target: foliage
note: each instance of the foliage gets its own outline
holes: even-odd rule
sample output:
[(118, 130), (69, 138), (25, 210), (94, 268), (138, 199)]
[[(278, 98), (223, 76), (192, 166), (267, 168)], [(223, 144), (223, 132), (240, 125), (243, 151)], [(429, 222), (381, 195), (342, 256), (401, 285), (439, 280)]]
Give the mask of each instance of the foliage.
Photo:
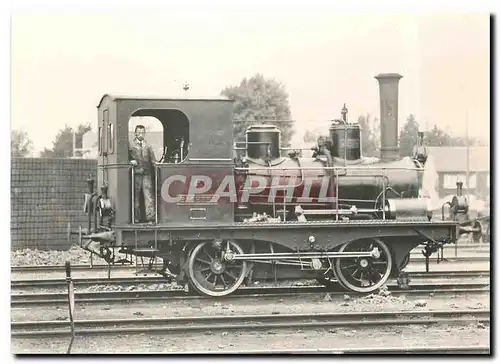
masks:
[[(454, 137), (444, 131), (440, 129), (435, 125), (430, 131), (426, 132), (424, 137), (426, 145), (433, 146), (467, 146), (467, 138), (461, 137)], [(484, 142), (475, 138), (468, 138), (468, 142), (470, 146), (485, 146)]]
[(291, 113), (287, 94), (283, 85), (273, 79), (265, 79), (262, 74), (257, 74), (248, 79), (244, 77), (239, 86), (231, 86), (227, 87), (221, 91), (221, 95), (229, 98), (235, 100), (234, 107), (234, 121), (233, 132), (236, 141), (244, 140), (245, 131), (247, 127), (253, 124), (262, 122), (276, 125), (281, 131), (281, 142), (283, 147), (290, 147), (290, 141), (294, 133), (293, 126), (294, 121), (291, 120)]
[(320, 133), (316, 131), (308, 130), (306, 130), (303, 136), (303, 141), (307, 143), (309, 143), (316, 142), (319, 137), (320, 137)]
[(33, 143), (26, 132), (21, 130), (11, 130), (11, 157), (23, 158), (27, 157), (32, 153), (33, 149)]
[[(466, 146), (468, 141), (470, 146), (483, 146), (486, 144), (480, 140), (474, 138), (454, 137), (450, 134), (434, 125), (433, 128), (428, 131), (424, 132), (424, 144), (428, 146), (446, 146), (450, 147), (461, 146)], [(411, 156), (414, 147), (417, 143), (419, 125), (415, 118), (415, 116), (411, 114), (408, 118), (400, 133), (400, 157)]]
[(360, 126), (361, 132), (362, 151), (362, 155), (366, 157), (379, 157), (380, 143), (380, 127), (377, 118), (371, 119), (371, 117), (368, 113), (367, 115), (359, 115), (357, 122)]
[[(53, 143), (52, 149), (45, 148), (39, 155), (43, 158), (68, 158), (73, 156), (73, 135), (74, 129), (65, 124), (65, 127), (59, 131)], [(90, 124), (81, 124), (76, 128), (75, 143), (75, 148), (82, 148), (83, 139), (83, 135), (87, 132), (91, 130)]]
[(406, 122), (400, 132), (399, 139), (399, 152), (401, 157), (412, 156), (414, 146), (417, 145), (418, 137), (419, 126), (413, 114), (410, 114), (408, 117)]

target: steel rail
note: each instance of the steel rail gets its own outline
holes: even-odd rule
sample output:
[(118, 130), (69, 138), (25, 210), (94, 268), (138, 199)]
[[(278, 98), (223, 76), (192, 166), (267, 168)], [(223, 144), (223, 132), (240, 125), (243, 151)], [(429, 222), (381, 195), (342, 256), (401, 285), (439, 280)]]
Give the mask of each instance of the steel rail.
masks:
[[(220, 297), (211, 297), (194, 294), (190, 295), (183, 290), (139, 290), (135, 291), (106, 291), (84, 292), (75, 292), (75, 299), (76, 303), (104, 304), (119, 303), (126, 301), (166, 301), (174, 299), (201, 299), (205, 300), (216, 299), (220, 300)], [(363, 296), (367, 294), (344, 291), (340, 288), (337, 290), (320, 285), (309, 286), (254, 287), (242, 287), (229, 296), (221, 298), (228, 300), (235, 298), (239, 299), (247, 297), (267, 297), (319, 293), (329, 293), (333, 295), (341, 295), (348, 294), (352, 296)], [(410, 289), (401, 290), (394, 284), (388, 286), (392, 295), (405, 294), (405, 295), (436, 294), (490, 293), (488, 283), (454, 283), (447, 282), (436, 284), (413, 284)], [(61, 304), (67, 304), (67, 293), (38, 293), (34, 294), (11, 294), (11, 307), (41, 306)]]
[[(73, 279), (74, 285), (79, 286), (106, 285), (124, 285), (147, 284), (165, 284), (166, 280), (161, 277), (156, 276), (152, 277), (117, 277), (108, 279), (106, 278), (77, 278)], [(409, 278), (485, 278), (490, 277), (490, 270), (476, 270), (474, 271), (444, 271), (422, 272), (408, 272)], [(66, 279), (55, 279), (15, 280), (11, 281), (11, 289), (27, 288), (51, 288), (66, 287)]]
[[(53, 272), (64, 271), (65, 269), (64, 265), (47, 265), (43, 266), (11, 266), (11, 273), (27, 273), (34, 272), (38, 273), (47, 272)], [(490, 261), (491, 256), (463, 256), (461, 257), (450, 257), (446, 258), (451, 262), (486, 262)], [(72, 265), (72, 270), (77, 271), (95, 271), (101, 269), (108, 269), (108, 265), (100, 264), (102, 265), (93, 265), (91, 268), (90, 265)], [(116, 265), (111, 267), (112, 271), (123, 270), (135, 270), (135, 266), (131, 264), (129, 265)], [(425, 257), (412, 257), (409, 263), (425, 261)], [(162, 265), (155, 265), (154, 268), (160, 269)], [(430, 257), (431, 263), (435, 257)]]
[[(313, 313), (265, 315), (234, 315), (212, 316), (156, 318), (75, 320), (75, 334), (81, 336), (115, 334), (170, 333), (189, 333), (212, 330), (232, 330), (241, 331), (271, 329), (281, 329), (300, 328), (305, 329), (335, 327), (355, 327), (401, 325), (455, 324), (474, 323), (490, 323), (490, 311), (486, 310), (408, 311), (374, 312), (322, 313)], [(36, 337), (65, 336), (69, 334), (68, 321), (26, 321), (24, 322), (11, 322), (11, 337)]]
[[(65, 271), (65, 265), (44, 265), (42, 266), (11, 266), (11, 273), (28, 273), (35, 272), (33, 273), (54, 272)], [(108, 265), (102, 264), (90, 266), (90, 265), (77, 264), (71, 266), (72, 271), (96, 271), (102, 269), (108, 270)], [(111, 266), (111, 269), (115, 271), (118, 270), (126, 270), (135, 271), (135, 267), (132, 263), (128, 265), (121, 265)], [(160, 269), (162, 265), (157, 265), (153, 267)]]
[(292, 355), (331, 354), (345, 355), (354, 354), (365, 354), (369, 355), (378, 354), (406, 354), (410, 355), (421, 354), (432, 355), (441, 354), (451, 355), (480, 354), (490, 354), (490, 348), (487, 346), (437, 346), (435, 347), (399, 347), (345, 348), (329, 348), (307, 349), (300, 348), (298, 349), (280, 349), (258, 350), (238, 350), (231, 351), (227, 350), (215, 351), (197, 351), (197, 350), (181, 352), (166, 352), (161, 354), (170, 355), (211, 355), (215, 354), (220, 355), (279, 355), (294, 354)]
[[(451, 256), (449, 257), (445, 257), (446, 261), (448, 261), (448, 263), (453, 262), (490, 262), (492, 258), (491, 256), (461, 256), (457, 257)], [(417, 256), (419, 257), (411, 257), (410, 259), (410, 263), (416, 263), (425, 262), (425, 257), (421, 256)], [(436, 256), (428, 258), (430, 262), (433, 262), (433, 260), (437, 259), (437, 256)]]

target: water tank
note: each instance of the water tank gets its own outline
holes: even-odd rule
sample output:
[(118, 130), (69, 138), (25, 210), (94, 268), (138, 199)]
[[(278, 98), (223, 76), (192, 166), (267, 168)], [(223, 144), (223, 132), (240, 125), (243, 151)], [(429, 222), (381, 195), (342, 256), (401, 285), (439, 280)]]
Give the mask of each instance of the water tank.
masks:
[(253, 125), (248, 128), (246, 132), (247, 150), (247, 156), (254, 159), (267, 159), (265, 158), (275, 159), (280, 157), (280, 131), (275, 125)]
[(330, 127), (331, 153), (333, 157), (349, 160), (350, 161), (355, 160), (359, 160), (361, 156), (360, 127), (358, 124), (348, 124), (341, 120), (338, 120), (333, 122)]

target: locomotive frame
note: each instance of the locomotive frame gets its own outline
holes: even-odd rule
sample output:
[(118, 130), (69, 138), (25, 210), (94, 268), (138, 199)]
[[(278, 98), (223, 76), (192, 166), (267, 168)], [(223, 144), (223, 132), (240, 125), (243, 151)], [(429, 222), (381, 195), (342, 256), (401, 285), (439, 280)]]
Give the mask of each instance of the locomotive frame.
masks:
[[(164, 195), (166, 180), (179, 175), (192, 184), (200, 176), (207, 176), (219, 186), (226, 176), (247, 175), (252, 169), (245, 160), (234, 160), (232, 121), (233, 100), (223, 99), (176, 99), (131, 97), (104, 95), (98, 105), (99, 150), (97, 178), (100, 193), (94, 191), (95, 180), (88, 178), (89, 190), (85, 195), (84, 210), (88, 215), (88, 228), (73, 230), (68, 225), (68, 240), (76, 234), (79, 246), (104, 258), (111, 265), (117, 263), (115, 251), (133, 256), (150, 258), (148, 268), (152, 270), (157, 257), (164, 261), (158, 272), (208, 296), (225, 296), (235, 291), (243, 284), (250, 284), (252, 279), (281, 278), (314, 278), (325, 284), (335, 281), (348, 290), (358, 292), (371, 292), (381, 287), (390, 277), (400, 277), (409, 260), (410, 250), (424, 243), (427, 258), (445, 244), (456, 243), (458, 224), (454, 221), (431, 221), (425, 208), (425, 199), (391, 198), (386, 194), (390, 185), (383, 182), (379, 201), (370, 209), (344, 208), (339, 203), (339, 176), (353, 170), (362, 179), (366, 170), (386, 181), (390, 167), (364, 166), (334, 166), (328, 163), (322, 169), (333, 177), (334, 200), (320, 209), (304, 209), (298, 203), (287, 203), (284, 192), (281, 204), (273, 201), (273, 211), (282, 208), (275, 216), (260, 215), (245, 219), (236, 217), (242, 205), (228, 197), (212, 200), (216, 193), (208, 191), (191, 196), (181, 188), (176, 200), (169, 201)], [(128, 162), (128, 142), (129, 119), (136, 115), (157, 117), (165, 128), (164, 141), (168, 150), (177, 142), (182, 141), (177, 158), (165, 158), (154, 166), (155, 206), (155, 224), (135, 223), (133, 189), (134, 169)], [(281, 169), (269, 163), (256, 169), (270, 175)], [(369, 214), (369, 219), (355, 219), (364, 213)], [(385, 75), (388, 80), (400, 79), (392, 75)], [(413, 169), (421, 172), (418, 163)]]

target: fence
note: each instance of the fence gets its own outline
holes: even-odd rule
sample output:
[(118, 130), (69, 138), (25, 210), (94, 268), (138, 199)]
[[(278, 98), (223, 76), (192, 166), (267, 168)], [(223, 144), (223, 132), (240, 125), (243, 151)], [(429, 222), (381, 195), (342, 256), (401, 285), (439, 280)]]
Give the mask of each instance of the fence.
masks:
[(95, 177), (97, 165), (97, 160), (80, 159), (13, 158), (11, 172), (11, 249), (15, 250), (27, 248), (43, 250), (55, 249), (60, 250), (68, 250), (68, 244), (66, 234), (68, 222), (75, 226), (86, 224), (87, 218), (83, 211), (83, 195), (87, 190), (87, 179), (90, 173)]

